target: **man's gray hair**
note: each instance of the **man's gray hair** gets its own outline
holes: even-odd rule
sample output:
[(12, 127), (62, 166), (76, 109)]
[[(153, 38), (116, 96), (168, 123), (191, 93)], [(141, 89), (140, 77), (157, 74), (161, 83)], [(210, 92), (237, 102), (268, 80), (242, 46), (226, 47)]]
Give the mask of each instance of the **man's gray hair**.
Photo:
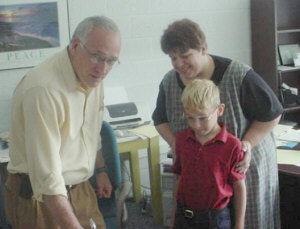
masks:
[(89, 34), (95, 27), (100, 26), (106, 30), (106, 31), (111, 32), (120, 33), (120, 32), (115, 22), (111, 19), (107, 17), (103, 16), (92, 16), (94, 17), (89, 17), (80, 22), (76, 28), (73, 34), (71, 42), (76, 38), (78, 38), (81, 42), (85, 43), (86, 41), (86, 39)]

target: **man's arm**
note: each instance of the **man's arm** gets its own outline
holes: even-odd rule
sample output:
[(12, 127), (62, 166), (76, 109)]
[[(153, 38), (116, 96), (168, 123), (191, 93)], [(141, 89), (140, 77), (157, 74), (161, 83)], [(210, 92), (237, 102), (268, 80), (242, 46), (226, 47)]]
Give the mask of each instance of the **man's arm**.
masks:
[(281, 115), (279, 116), (273, 120), (266, 122), (253, 121), (245, 135), (242, 140), (243, 147), (243, 151), (245, 151), (245, 155), (243, 160), (238, 163), (236, 169), (237, 172), (245, 172), (248, 168), (250, 166), (251, 156), (251, 149), (253, 148), (261, 142), (273, 129), (279, 122), (281, 117)]
[(175, 151), (175, 147), (176, 139), (174, 133), (172, 132), (168, 123), (163, 123), (156, 126), (155, 127), (158, 132), (162, 137), (169, 145), (171, 148), (174, 153)]
[(235, 182), (234, 182), (233, 186), (234, 194), (233, 198), (235, 215), (235, 229), (243, 229), (244, 227), (245, 216), (246, 206), (246, 190), (245, 181), (243, 180), (239, 180)]
[(96, 163), (95, 167), (97, 172), (97, 169), (100, 169), (100, 171), (98, 174), (96, 171), (96, 184), (97, 186), (96, 191), (96, 195), (100, 198), (105, 197), (103, 198), (108, 198), (111, 196), (112, 186), (110, 181), (105, 170), (103, 170), (100, 168), (104, 168), (106, 166), (104, 160), (102, 156), (102, 149), (98, 150), (96, 159)]
[(60, 228), (65, 229), (83, 229), (78, 220), (73, 212), (73, 210), (68, 200), (65, 196), (61, 195), (43, 195), (43, 200), (46, 205), (50, 211), (54, 219), (60, 227)]

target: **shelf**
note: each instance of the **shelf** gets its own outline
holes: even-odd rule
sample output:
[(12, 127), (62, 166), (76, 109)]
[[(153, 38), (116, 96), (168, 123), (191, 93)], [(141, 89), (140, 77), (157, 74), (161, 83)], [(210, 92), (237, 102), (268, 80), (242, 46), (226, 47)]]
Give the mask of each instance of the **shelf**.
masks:
[[(300, 91), (300, 66), (295, 67), (292, 63), (288, 66), (278, 66), (280, 56), (278, 50), (279, 45), (298, 44), (300, 45), (300, 0), (250, 0), (251, 12), (251, 16), (252, 66), (255, 71), (264, 79), (282, 102), (281, 86), (283, 82), (291, 87), (296, 88)], [(286, 120), (293, 121), (300, 124), (300, 104), (294, 103), (284, 107), (285, 114), (283, 118)]]
[(300, 111), (300, 105), (295, 105), (297, 106), (289, 107), (284, 107), (284, 112), (287, 113), (292, 113), (298, 111)]
[(277, 68), (278, 71), (281, 72), (289, 72), (300, 71), (300, 66), (295, 66), (297, 67), (291, 66), (287, 66), (279, 65)]
[(278, 35), (279, 34), (286, 33), (300, 33), (300, 29), (281, 29), (277, 30)]

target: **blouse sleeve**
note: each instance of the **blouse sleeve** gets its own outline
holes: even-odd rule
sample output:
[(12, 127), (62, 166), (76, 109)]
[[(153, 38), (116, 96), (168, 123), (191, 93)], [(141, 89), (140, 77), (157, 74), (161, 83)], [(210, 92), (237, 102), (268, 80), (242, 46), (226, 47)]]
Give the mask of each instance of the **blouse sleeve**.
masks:
[(159, 91), (156, 103), (156, 107), (152, 115), (152, 118), (155, 126), (159, 125), (160, 124), (168, 122), (166, 111), (165, 94), (165, 93), (162, 82), (159, 87)]
[(244, 114), (248, 120), (252, 121), (256, 120), (257, 121), (265, 122), (273, 120), (283, 113), (283, 108), (276, 95), (263, 79), (256, 72), (251, 69), (246, 75), (242, 83), (241, 88), (240, 98), (241, 104)]

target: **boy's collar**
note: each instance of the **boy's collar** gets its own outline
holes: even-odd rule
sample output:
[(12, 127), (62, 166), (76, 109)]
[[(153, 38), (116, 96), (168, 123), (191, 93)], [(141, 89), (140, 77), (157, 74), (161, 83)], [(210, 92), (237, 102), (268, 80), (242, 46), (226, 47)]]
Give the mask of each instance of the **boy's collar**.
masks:
[[(226, 126), (222, 124), (219, 124), (221, 128), (221, 131), (212, 139), (205, 143), (206, 144), (208, 144), (212, 143), (216, 141), (220, 141), (224, 143), (228, 142), (227, 141), (228, 135), (227, 129), (226, 131)], [(190, 127), (187, 132), (186, 139), (190, 138), (195, 141), (198, 141), (192, 129)]]

